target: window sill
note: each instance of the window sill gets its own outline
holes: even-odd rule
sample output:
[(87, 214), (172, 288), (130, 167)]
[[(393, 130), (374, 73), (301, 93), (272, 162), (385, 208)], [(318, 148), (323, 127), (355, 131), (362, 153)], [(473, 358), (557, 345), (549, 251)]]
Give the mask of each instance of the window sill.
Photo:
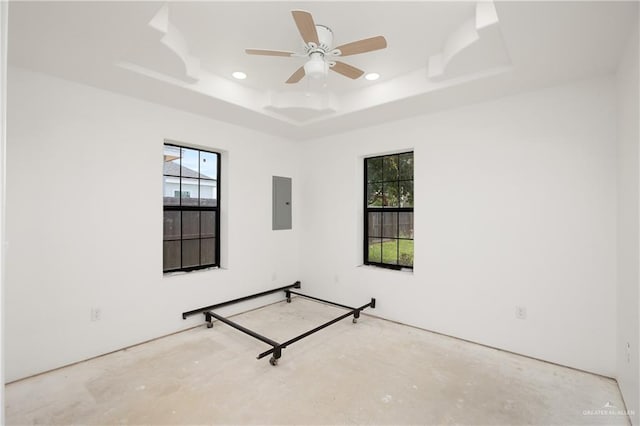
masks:
[(374, 270), (379, 271), (383, 271), (396, 272), (412, 274), (414, 273), (414, 270), (410, 268), (405, 268), (397, 269), (374, 265), (368, 264), (363, 264), (356, 266), (359, 268)]
[(167, 277), (178, 276), (195, 273), (200, 272), (212, 271), (217, 270), (223, 270), (226, 268), (222, 268), (218, 266), (215, 266), (211, 267), (199, 269), (196, 269), (188, 271), (181, 271), (163, 272), (163, 277)]

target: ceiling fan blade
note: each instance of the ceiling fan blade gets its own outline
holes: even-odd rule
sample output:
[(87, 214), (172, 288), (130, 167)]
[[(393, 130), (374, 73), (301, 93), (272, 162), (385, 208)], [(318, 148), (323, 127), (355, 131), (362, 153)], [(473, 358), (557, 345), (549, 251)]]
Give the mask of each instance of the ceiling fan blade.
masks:
[(293, 52), (283, 51), (270, 50), (260, 49), (245, 49), (246, 54), (255, 55), (276, 56), (280, 56), (287, 57), (292, 56), (296, 53)]
[(302, 66), (292, 74), (286, 82), (288, 84), (298, 83), (305, 75), (305, 73), (304, 66)]
[(301, 36), (306, 43), (312, 42), (319, 46), (319, 41), (314, 21), (312, 16), (309, 12), (301, 10), (293, 10), (291, 13)]
[(377, 50), (382, 49), (387, 47), (386, 39), (382, 36), (378, 36), (349, 43), (335, 47), (341, 51), (341, 56), (347, 56), (357, 54), (364, 53)]
[(335, 65), (329, 69), (352, 79), (356, 79), (363, 75), (364, 71), (352, 66), (345, 63), (339, 61), (335, 61)]

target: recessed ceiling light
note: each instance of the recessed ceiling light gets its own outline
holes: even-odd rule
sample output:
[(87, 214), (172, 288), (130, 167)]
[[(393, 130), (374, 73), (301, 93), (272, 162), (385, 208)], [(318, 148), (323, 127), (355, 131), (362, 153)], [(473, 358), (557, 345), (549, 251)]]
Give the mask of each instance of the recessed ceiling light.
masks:
[(232, 76), (237, 79), (242, 80), (246, 79), (247, 77), (246, 73), (240, 71), (236, 71), (232, 73)]
[(381, 76), (377, 73), (368, 73), (365, 77), (367, 80), (372, 81), (376, 80)]

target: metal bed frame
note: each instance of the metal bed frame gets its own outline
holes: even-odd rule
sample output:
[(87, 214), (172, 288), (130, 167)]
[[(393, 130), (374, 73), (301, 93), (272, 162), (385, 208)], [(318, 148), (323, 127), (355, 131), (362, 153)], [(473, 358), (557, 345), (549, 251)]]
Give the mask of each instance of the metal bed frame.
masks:
[[(290, 285), (235, 299), (181, 313), (183, 319), (187, 319), (187, 317), (203, 313), (208, 328), (213, 328), (212, 317), (246, 334), (271, 346), (272, 348), (259, 354), (257, 360), (272, 354), (269, 361), (271, 365), (276, 366), (282, 355), (282, 350), (292, 344), (331, 325), (351, 316), (353, 316), (353, 323), (357, 323), (357, 321), (360, 316), (360, 312), (369, 307), (374, 309), (376, 305), (376, 299), (372, 297), (370, 302), (360, 307), (356, 308), (296, 292), (290, 289), (299, 289), (301, 286), (300, 280)], [(346, 313), (313, 329), (306, 332), (284, 342), (280, 343), (262, 335), (222, 316), (212, 312), (212, 310), (237, 303), (279, 292), (284, 290), (287, 303), (291, 303), (291, 295), (295, 295), (327, 304), (349, 310)]]

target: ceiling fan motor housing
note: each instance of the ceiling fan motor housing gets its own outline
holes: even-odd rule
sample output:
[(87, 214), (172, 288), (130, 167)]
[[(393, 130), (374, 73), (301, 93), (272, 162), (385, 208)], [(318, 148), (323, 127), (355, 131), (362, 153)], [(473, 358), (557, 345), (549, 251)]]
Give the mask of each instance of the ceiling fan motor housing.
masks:
[(308, 52), (312, 52), (318, 49), (322, 50), (324, 54), (329, 51), (333, 45), (333, 34), (332, 30), (328, 27), (323, 25), (317, 25), (315, 26), (318, 37), (319, 45), (315, 49), (309, 45)]

